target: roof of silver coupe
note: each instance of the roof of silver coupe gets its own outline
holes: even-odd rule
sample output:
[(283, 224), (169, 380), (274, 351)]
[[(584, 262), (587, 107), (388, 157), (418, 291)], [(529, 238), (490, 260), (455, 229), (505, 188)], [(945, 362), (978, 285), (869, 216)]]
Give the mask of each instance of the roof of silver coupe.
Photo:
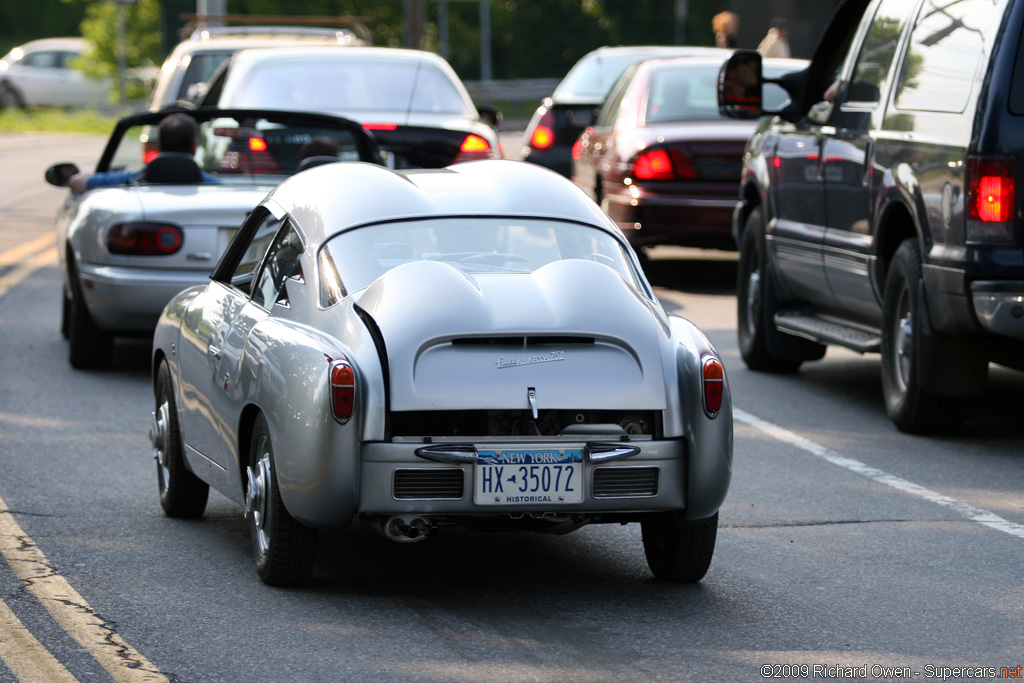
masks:
[(336, 163), (319, 166), (286, 179), (267, 198), (295, 217), (306, 236), (317, 242), (341, 230), (369, 223), (435, 216), (511, 215), (571, 220), (604, 227), (609, 232), (620, 234), (618, 229), (589, 197), (566, 178), (538, 166), (510, 160), (491, 160), (459, 164), (448, 168), (395, 171), (368, 163)]

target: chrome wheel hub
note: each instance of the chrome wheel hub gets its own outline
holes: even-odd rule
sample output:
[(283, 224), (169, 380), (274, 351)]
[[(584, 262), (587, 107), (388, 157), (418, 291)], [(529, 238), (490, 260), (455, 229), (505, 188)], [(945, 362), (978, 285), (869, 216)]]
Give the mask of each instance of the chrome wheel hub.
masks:
[(169, 420), (170, 405), (165, 400), (155, 412), (151, 413), (150, 439), (153, 447), (153, 456), (157, 464), (159, 484), (162, 490), (166, 488), (169, 474), (168, 467), (168, 455), (170, 447)]
[(258, 451), (259, 455), (255, 467), (247, 467), (247, 491), (245, 512), (251, 523), (260, 554), (266, 554), (269, 548), (269, 536), (268, 521), (266, 511), (269, 499), (271, 495), (270, 456), (267, 447), (267, 439), (264, 435), (258, 443)]
[(756, 268), (749, 273), (747, 278), (746, 295), (746, 324), (749, 331), (752, 335), (756, 327), (760, 309), (761, 293), (762, 282), (760, 270)]
[(912, 370), (913, 352), (913, 323), (912, 314), (909, 307), (908, 295), (906, 291), (901, 299), (899, 310), (900, 314), (896, 322), (896, 328), (894, 332), (894, 357), (896, 364), (896, 375), (901, 385), (901, 389), (905, 390)]

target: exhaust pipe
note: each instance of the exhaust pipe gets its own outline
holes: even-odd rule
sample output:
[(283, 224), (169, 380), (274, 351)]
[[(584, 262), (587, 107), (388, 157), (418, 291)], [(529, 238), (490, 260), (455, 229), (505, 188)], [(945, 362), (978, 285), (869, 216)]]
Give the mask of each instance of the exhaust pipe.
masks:
[(437, 527), (433, 525), (423, 517), (402, 515), (390, 517), (383, 524), (381, 529), (385, 537), (393, 541), (404, 543), (418, 542), (437, 532)]

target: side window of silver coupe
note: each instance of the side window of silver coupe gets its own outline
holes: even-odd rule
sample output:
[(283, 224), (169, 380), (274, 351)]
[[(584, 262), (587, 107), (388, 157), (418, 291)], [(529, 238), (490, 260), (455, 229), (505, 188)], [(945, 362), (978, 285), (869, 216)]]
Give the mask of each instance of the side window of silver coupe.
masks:
[(290, 222), (286, 222), (273, 242), (257, 278), (252, 297), (254, 302), (268, 308), (276, 303), (280, 303), (286, 280), (290, 278), (302, 279), (301, 265), (299, 259), (303, 249), (300, 237)]
[(251, 293), (253, 280), (257, 269), (262, 261), (274, 236), (278, 231), (282, 221), (268, 213), (257, 228), (231, 276), (231, 285), (247, 293)]

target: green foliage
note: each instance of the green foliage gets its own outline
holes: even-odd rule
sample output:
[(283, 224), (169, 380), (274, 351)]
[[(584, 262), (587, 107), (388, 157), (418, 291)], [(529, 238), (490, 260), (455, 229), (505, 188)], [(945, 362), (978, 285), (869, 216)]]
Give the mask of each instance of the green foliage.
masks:
[(53, 37), (75, 36), (79, 35), (79, 24), (84, 16), (85, 8), (82, 4), (71, 6), (66, 5), (60, 0), (37, 0), (25, 1), (5, 0), (0, 3), (0, 55), (5, 54), (12, 48), (34, 39)]
[(5, 109), (0, 111), (0, 131), (38, 131), (72, 133), (91, 133), (109, 135), (117, 121), (116, 116), (106, 116), (94, 110), (84, 110), (70, 111), (60, 108), (37, 108), (29, 110)]
[[(90, 42), (91, 49), (72, 65), (94, 79), (110, 78), (111, 83), (118, 83), (120, 58), (119, 21), (119, 4), (111, 1), (93, 2), (86, 0), (62, 0), (65, 4), (74, 5), (86, 2), (85, 15), (80, 27), (81, 35)], [(163, 60), (160, 51), (161, 35), (159, 31), (160, 13), (160, 0), (136, 0), (131, 4), (123, 5), (125, 28), (125, 65), (131, 72), (126, 75), (126, 100), (146, 98), (148, 84), (142, 79), (131, 76), (141, 68), (153, 68)], [(118, 95), (116, 88), (112, 96), (116, 100)]]

